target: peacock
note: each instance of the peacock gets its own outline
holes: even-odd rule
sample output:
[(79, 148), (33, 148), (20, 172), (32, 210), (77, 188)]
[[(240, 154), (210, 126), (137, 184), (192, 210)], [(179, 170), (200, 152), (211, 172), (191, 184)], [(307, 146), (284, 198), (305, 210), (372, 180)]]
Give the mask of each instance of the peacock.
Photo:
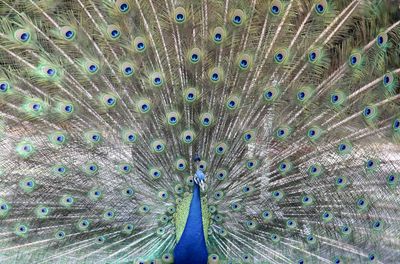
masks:
[(0, 0), (0, 263), (41, 263), (229, 264), (400, 263), (400, 5), (395, 0)]

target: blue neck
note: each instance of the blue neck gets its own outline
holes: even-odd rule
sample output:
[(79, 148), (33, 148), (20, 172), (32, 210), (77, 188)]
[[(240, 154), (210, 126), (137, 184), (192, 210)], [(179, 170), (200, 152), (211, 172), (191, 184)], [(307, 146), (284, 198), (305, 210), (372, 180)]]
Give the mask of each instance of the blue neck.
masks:
[(194, 184), (194, 188), (191, 202), (189, 214), (187, 220), (183, 233), (179, 241), (174, 250), (174, 264), (184, 264), (188, 263), (195, 264), (207, 264), (208, 255), (203, 229), (201, 204), (200, 191), (198, 184)]

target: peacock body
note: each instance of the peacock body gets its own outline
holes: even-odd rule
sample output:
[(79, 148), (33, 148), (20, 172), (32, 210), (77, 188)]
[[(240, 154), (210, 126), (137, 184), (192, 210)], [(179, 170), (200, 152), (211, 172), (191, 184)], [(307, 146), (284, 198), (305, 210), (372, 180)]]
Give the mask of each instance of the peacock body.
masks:
[(178, 1), (168, 0), (0, 0), (0, 263), (287, 263), (400, 263), (400, 165), (399, 56), (400, 20), (398, 2), (386, 0), (223, 0)]

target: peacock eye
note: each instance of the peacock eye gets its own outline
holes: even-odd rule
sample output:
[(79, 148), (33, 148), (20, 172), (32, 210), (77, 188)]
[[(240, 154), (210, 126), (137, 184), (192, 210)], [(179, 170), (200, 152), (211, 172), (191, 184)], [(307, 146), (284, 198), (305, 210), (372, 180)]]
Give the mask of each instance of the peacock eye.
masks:
[(125, 73), (129, 75), (130, 74), (134, 71), (133, 70), (131, 67), (126, 67), (124, 70)]
[(197, 61), (198, 59), (198, 55), (197, 54), (193, 54), (191, 57), (193, 61)]
[(118, 37), (120, 34), (121, 33), (117, 30), (115, 29), (111, 31), (111, 36), (114, 38)]
[(181, 24), (185, 22), (187, 14), (186, 15), (186, 10), (182, 7), (177, 7), (174, 11), (174, 18), (176, 23)]
[(20, 37), (21, 41), (25, 42), (30, 38), (30, 34), (26, 32), (22, 33)]
[(123, 14), (128, 12), (130, 9), (130, 5), (128, 0), (113, 0), (115, 3), (116, 7), (117, 7), (119, 12)]
[(10, 87), (9, 83), (4, 81), (5, 82), (0, 82), (0, 91), (4, 93), (8, 91)]
[(279, 14), (280, 10), (278, 6), (274, 5), (271, 7), (271, 12), (274, 14)]
[(282, 53), (277, 53), (275, 56), (276, 60), (279, 62), (281, 62), (283, 60), (284, 56)]
[(145, 45), (143, 44), (145, 43), (139, 42), (136, 46), (138, 50), (140, 50), (144, 49)]
[(244, 71), (250, 69), (252, 66), (253, 62), (253, 58), (250, 54), (244, 53), (239, 55), (237, 61), (238, 59), (239, 68)]
[(89, 70), (92, 72), (95, 72), (97, 70), (97, 66), (93, 64), (89, 66)]

